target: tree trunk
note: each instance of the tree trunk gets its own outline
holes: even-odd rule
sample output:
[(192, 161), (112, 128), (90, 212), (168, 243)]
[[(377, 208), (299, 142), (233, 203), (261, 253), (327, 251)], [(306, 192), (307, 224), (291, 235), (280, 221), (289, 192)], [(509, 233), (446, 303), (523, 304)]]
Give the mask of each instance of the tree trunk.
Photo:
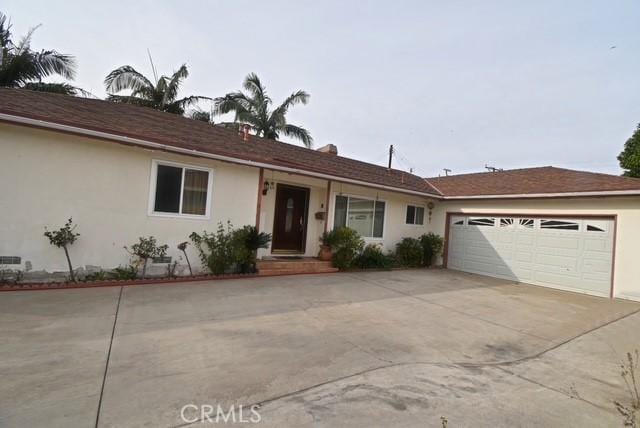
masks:
[(147, 259), (143, 259), (142, 275), (142, 279), (145, 279), (147, 263)]
[(63, 247), (68, 264), (68, 267), (71, 281), (74, 282), (76, 282), (75, 275), (72, 266), (70, 258), (68, 251), (67, 246), (63, 246)]
[(192, 275), (193, 277), (192, 267), (191, 267), (189, 259), (187, 255), (186, 251), (183, 251), (183, 252), (185, 256), (186, 262), (187, 262), (191, 277)]

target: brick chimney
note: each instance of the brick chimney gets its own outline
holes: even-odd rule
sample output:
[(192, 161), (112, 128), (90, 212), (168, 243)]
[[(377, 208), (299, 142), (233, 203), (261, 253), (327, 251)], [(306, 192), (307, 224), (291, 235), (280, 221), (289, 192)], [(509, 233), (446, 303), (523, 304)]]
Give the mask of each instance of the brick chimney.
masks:
[(242, 128), (243, 140), (246, 142), (248, 142), (249, 138), (249, 125), (247, 125), (245, 124)]
[(328, 144), (326, 145), (321, 147), (317, 149), (317, 151), (333, 155), (337, 155), (338, 154), (338, 150), (336, 146), (332, 144)]

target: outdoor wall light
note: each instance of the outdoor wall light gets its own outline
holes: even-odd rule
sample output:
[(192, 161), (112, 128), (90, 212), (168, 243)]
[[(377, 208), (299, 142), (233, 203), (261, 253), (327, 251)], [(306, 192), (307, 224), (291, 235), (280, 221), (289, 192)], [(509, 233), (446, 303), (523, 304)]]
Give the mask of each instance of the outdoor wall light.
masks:
[(433, 201), (429, 201), (427, 204), (428, 212), (428, 222), (431, 223), (432, 213), (432, 211), (435, 206), (435, 205)]
[(262, 195), (267, 195), (267, 194), (269, 190), (273, 190), (274, 186), (273, 182), (266, 181), (265, 180), (263, 184)]

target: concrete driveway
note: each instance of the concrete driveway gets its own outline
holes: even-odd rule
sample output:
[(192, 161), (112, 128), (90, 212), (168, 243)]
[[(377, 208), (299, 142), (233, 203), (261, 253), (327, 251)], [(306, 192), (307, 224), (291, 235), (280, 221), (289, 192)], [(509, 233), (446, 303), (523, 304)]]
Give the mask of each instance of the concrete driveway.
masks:
[[(440, 416), (447, 417), (450, 426), (520, 426), (525, 425), (588, 426), (621, 425), (611, 400), (625, 398), (618, 367), (626, 351), (640, 347), (640, 304), (597, 298), (444, 270), (409, 270), (401, 271), (262, 278), (201, 283), (49, 291), (0, 293), (0, 426), (60, 427), (185, 426), (179, 412), (184, 405), (249, 405), (259, 403), (262, 426), (391, 426), (440, 426)], [(191, 420), (196, 413), (189, 411), (184, 414)]]

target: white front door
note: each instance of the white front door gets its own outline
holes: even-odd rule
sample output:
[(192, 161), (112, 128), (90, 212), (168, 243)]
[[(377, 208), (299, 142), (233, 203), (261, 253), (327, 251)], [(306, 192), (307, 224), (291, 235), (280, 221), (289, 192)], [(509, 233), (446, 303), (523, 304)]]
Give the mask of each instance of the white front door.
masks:
[(450, 216), (447, 268), (545, 286), (603, 296), (609, 296), (611, 291), (614, 225), (614, 221), (605, 219), (575, 219), (543, 217), (475, 216), (454, 215)]

